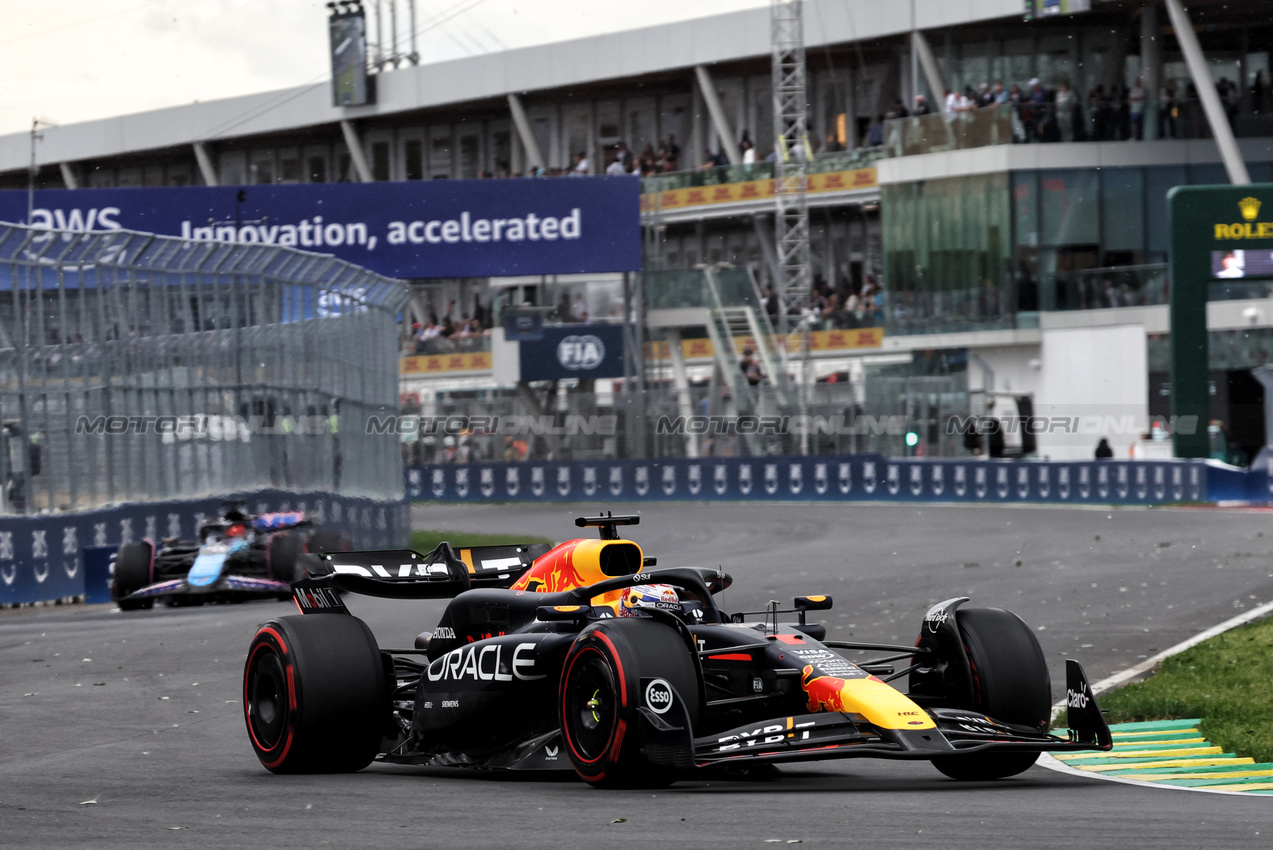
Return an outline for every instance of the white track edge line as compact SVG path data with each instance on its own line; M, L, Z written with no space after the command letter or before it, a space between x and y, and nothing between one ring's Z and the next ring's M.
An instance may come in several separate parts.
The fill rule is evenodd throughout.
M1114 674L1091 686L1093 695L1102 693L1139 676L1151 669L1163 660L1188 649L1208 639L1273 612L1273 602L1269 602L1217 624L1127 669ZM1041 767L1069 774L1141 786L1244 796L1251 796L1250 792L1213 790L1202 787L1174 786L1123 777L1105 776L1099 772L1082 771L1064 764L1047 753L1043 753L1039 763ZM1062 699L1053 705L1052 712L1054 718L1066 705L1066 700Z

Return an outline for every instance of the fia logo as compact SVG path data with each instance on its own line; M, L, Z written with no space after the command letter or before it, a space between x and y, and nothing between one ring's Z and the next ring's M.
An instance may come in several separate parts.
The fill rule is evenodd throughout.
M886 464L886 474L885 479L887 492L891 495L896 495L901 489L900 470L898 464Z
M590 370L597 368L604 359L606 349L601 339L594 335L573 335L563 338L557 348L557 358L562 367L571 371Z
M766 493L771 494L775 494L779 486L779 482L777 470L777 464L769 463L764 464L763 479L763 483Z

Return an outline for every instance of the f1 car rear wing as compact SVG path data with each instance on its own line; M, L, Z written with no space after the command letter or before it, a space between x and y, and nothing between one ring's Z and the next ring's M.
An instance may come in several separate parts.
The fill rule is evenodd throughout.
M330 577L331 586L339 590L384 598L427 599L450 598L470 588L509 588L530 567L535 559L549 550L551 544L526 544L462 547L458 549L443 541L430 554L424 555L409 549L337 552L319 556L316 577Z

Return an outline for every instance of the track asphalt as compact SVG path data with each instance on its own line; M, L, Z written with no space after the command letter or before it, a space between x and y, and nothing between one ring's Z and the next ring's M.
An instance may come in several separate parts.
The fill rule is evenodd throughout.
M242 718L241 673L246 646L258 623L293 611L289 603L258 603L120 614L110 606L51 607L0 612L0 843L7 847L589 847L607 846L762 847L791 842L830 847L1053 847L1070 844L1153 848L1257 846L1273 837L1273 806L1257 795L1178 794L1034 768L1017 778L997 783L956 783L924 764L859 760L787 767L773 779L685 781L660 792L596 792L568 776L549 780L379 765L349 776L277 777L261 769L248 744ZM968 594L976 605L1010 607L1035 628L1050 662L1056 691L1066 656L1080 659L1095 682L1273 597L1273 524L1258 512L994 507L667 504L645 506L631 536L663 565L722 566L736 577L723 602L729 610L751 610L804 593L829 593L836 601L826 620L832 636L911 642L928 605L940 599ZM574 516L624 504L416 508L416 527L571 537ZM369 622L383 645L402 645L434 623L443 604L349 598L349 607Z

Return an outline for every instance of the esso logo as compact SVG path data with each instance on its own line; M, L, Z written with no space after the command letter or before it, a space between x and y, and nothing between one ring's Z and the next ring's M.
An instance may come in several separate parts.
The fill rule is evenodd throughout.
M601 339L594 335L571 335L562 339L557 348L557 355L559 362L563 368L574 371L595 369L601 364L605 356L606 349Z
M649 708L654 712L661 715L665 713L671 708L673 700L671 686L664 679L654 679L647 686L645 692L645 700Z

